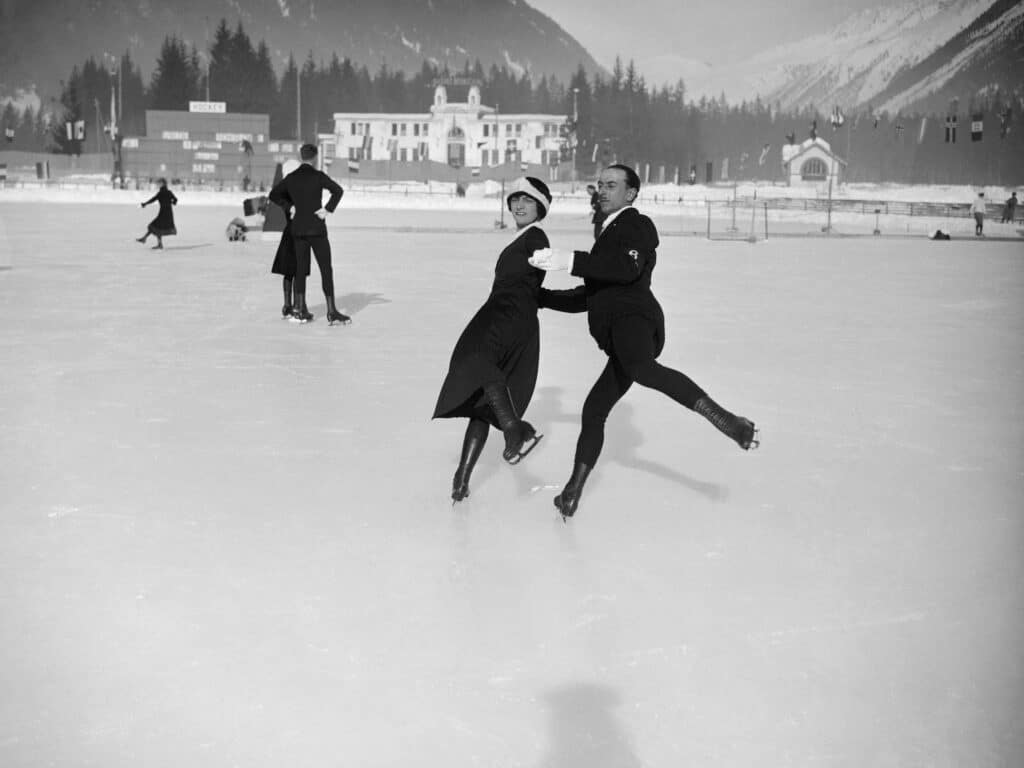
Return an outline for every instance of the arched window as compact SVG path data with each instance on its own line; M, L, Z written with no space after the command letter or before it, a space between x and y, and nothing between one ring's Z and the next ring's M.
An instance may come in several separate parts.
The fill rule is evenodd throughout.
M804 180L823 180L828 178L828 168L824 161L820 158L815 157L807 160L801 167L801 178Z
M447 148L448 164L453 167L462 167L465 163L465 132L459 127L454 124L447 134Z

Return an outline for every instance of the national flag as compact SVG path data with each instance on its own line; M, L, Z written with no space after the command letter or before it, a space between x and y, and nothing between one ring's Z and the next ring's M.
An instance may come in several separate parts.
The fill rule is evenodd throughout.
M946 116L945 123L945 143L956 143L956 135L958 124L958 117L954 114L950 114Z
M834 107L830 119L834 131L843 125L845 121L845 117L838 105Z
M971 138L972 142L977 142L982 141L983 129L983 113L972 113L971 134Z
M529 164L525 161L524 161L520 163L520 169L522 172L526 172L528 170Z
M472 176L476 177L480 175L481 171L480 167L475 167L471 168L471 176Z
M759 159L759 165L764 165L767 156L771 148L771 144L766 142L763 146Z
M596 142L593 147L592 153L592 157L591 162L596 162L597 155L599 147L599 146Z
M903 125L898 122L895 127L896 137L898 139L902 139L902 136L905 129Z
M879 122L879 118L876 114L873 117L873 129L877 129Z
M66 133L66 138L70 141L74 139L74 124L69 121L65 123Z
M795 131L785 135L788 144L792 145L796 143L796 136Z
M1005 139L1010 130L1010 125L1012 114L1011 107L1006 107L1000 114L1000 138Z
M817 119L813 119L811 125L809 134L811 139L814 140L817 138Z
M920 144L923 142L926 130L927 121L927 117L923 117L921 121L917 143Z
M86 125L84 120L79 120L75 122L75 138L80 141L84 141L86 137Z
M8 143L13 142L15 137L15 133L14 129L10 127L5 127L5 138Z
M352 174L358 174L360 169L360 164L358 160L353 159L349 159L347 165L348 172Z

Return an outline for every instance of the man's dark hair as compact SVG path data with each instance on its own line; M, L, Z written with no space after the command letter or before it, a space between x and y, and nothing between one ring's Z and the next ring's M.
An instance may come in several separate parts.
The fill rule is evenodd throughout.
M627 186L639 192L641 184L638 174L629 166L617 163L606 167L610 169L617 169L624 172Z
M318 153L317 147L312 144L303 144L300 149L300 158L304 161L310 160L316 157Z

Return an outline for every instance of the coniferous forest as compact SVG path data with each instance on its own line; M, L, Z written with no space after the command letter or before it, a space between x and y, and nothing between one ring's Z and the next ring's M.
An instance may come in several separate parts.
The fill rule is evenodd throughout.
M121 105L120 132L126 137L145 133L145 109L187 109L189 100L225 101L230 112L269 114L274 139L295 139L298 98L306 141L331 129L334 111L427 112L435 79L451 76L469 77L481 82L482 102L505 113L549 113L576 116L571 140L580 174L591 174L599 164L616 160L650 168L650 179L685 180L693 167L698 181L705 182L710 162L712 181L732 180L782 180L781 147L788 141L803 142L814 130L847 162L850 182L1017 184L1024 182L1024 99L995 92L982 102L965 93L954 143L947 140L947 115L852 113L836 128L829 119L836 105L819 105L791 111L757 100L730 105L726 97L690 99L682 79L672 86L650 87L632 62L616 61L609 75L589 74L581 66L566 84L553 77L517 76L506 68L467 62L461 71L440 70L426 62L414 76L382 66L374 71L335 53L328 62L291 58L278 74L265 41L254 44L240 22L233 28L222 18L207 52L169 36L164 40L147 84L137 63L126 52L119 61L87 59L61 83L61 97L37 110L18 111L9 103L1 116L9 149L71 153L80 145L67 139L65 123L85 121L87 137L81 151L109 151L109 137L104 136L113 92ZM979 141L971 141L972 114L982 113L984 128Z

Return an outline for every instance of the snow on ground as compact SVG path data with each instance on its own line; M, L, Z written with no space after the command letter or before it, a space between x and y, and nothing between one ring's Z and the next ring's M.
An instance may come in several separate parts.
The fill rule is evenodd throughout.
M0 276L0 633L4 695L0 699L0 764L7 766L516 766L574 768L637 766L1006 766L1024 762L1024 671L1019 660L1024 641L1024 428L1024 270L1019 242L861 238L770 239L757 245L665 236L654 285L666 311L667 344L662 361L685 371L723 404L755 419L764 431L761 451L744 454L697 417L655 393L634 388L610 417L606 447L575 519L563 525L550 501L569 473L582 400L603 362L580 317L543 312L540 380L528 416L547 436L522 466L506 466L494 434L473 479L471 498L453 509L448 494L464 425L429 419L455 338L487 293L494 260L508 233L493 231L493 211L392 211L343 208L330 220L340 303L355 318L351 327L327 327L315 269L308 290L317 322L304 327L280 321L280 281L269 273L273 243L227 243L222 230L239 206L190 205L184 195L175 236L161 253L132 242L154 213L115 205L0 203L0 248L12 256ZM573 213L548 224L555 245L585 245L589 223Z

